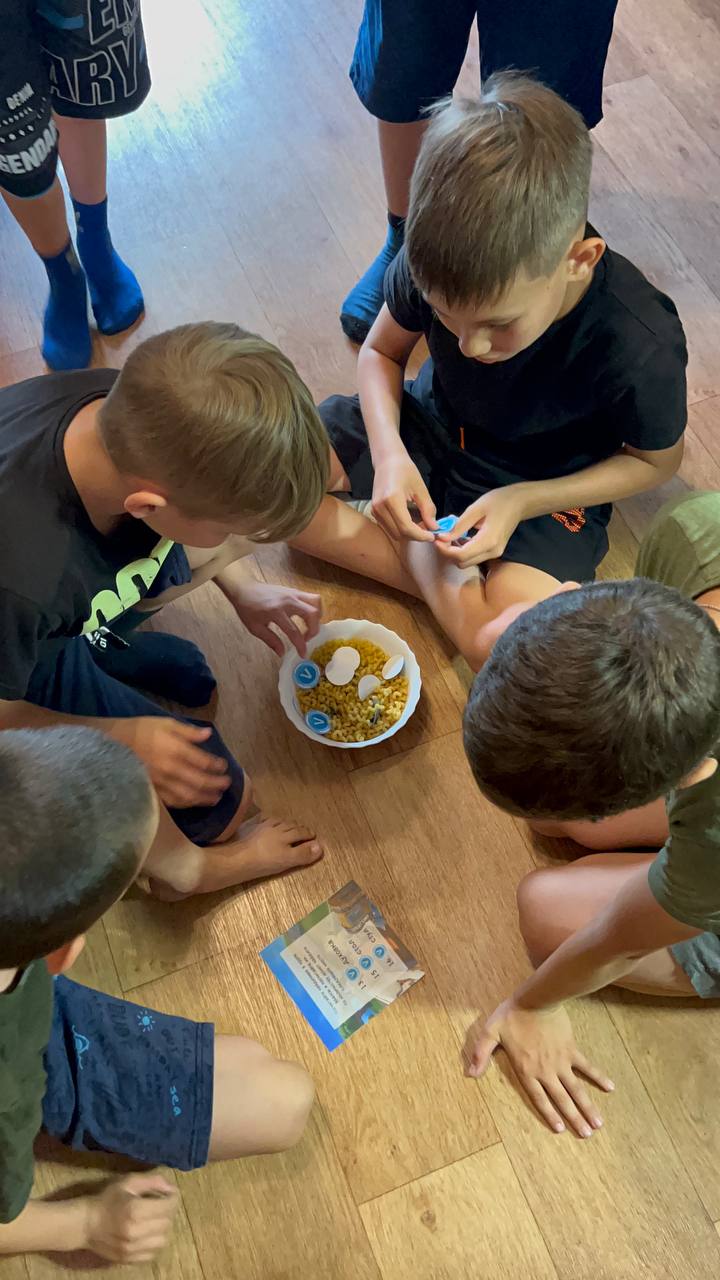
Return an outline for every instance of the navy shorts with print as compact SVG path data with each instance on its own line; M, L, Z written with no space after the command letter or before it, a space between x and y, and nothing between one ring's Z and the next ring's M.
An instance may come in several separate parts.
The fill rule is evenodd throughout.
M591 129L602 119L602 81L617 0L463 0L366 0L350 73L360 100L375 117L388 122L405 123L417 120L432 103L451 94L465 57L472 21L477 20L480 41L482 78L510 67L533 75L552 88L580 112Z
M42 194L53 184L57 165L57 131L50 113L87 119L106 118L128 114L136 109L146 97L151 84L140 11L140 0L0 0L0 187L16 197L32 198Z
M152 1165L163 1164L187 1171L207 1164L212 1121L214 1066L214 1026L164 1014L96 991L62 976L55 979L52 1029L45 1055L47 1084L43 1107L43 1129L56 1139L76 1150L109 1152Z
M55 646L48 646L43 658L33 670L26 694L27 701L54 711L84 716L110 717L173 716L183 722L211 729L211 736L200 748L226 760L231 784L215 805L168 809L175 823L194 844L205 846L212 844L226 831L240 806L244 789L244 773L215 727L204 720L180 716L161 707L136 689L107 674L95 661L93 646L83 635ZM189 581L190 571L184 550L176 544L167 557L147 596L157 595L169 588ZM147 620L147 614L124 615L122 622ZM128 630L126 625L117 629Z
M484 493L512 482L516 477L462 450L453 440L444 426L428 413L406 388L401 407L400 435L408 453L418 468L436 506L438 516L459 515ZM607 525L613 508L607 504L547 515L523 521L510 539L502 559L540 569L561 581L591 581L608 548ZM332 396L319 406L319 411L334 449L350 481L352 498L371 499L374 476L371 455L358 397Z

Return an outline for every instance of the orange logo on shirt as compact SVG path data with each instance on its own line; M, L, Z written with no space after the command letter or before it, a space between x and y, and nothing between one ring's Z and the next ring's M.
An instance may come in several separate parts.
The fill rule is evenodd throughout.
M552 518L556 520L560 523L571 533L578 533L582 530L586 523L586 518L584 508L580 507L560 512L552 513Z

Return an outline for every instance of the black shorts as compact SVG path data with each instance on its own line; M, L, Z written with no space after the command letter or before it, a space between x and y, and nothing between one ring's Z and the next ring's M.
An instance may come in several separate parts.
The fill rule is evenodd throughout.
M459 515L484 493L512 482L512 478L505 472L459 448L444 427L406 390L403 395L400 428L401 438L412 460L416 464L436 506L438 516ZM536 517L522 522L510 539L501 559L538 568L561 581L591 581L608 548L607 525L613 508L609 504ZM352 498L371 499L374 476L372 460L358 397L332 396L319 406L319 411L334 449L350 481Z
M168 809L175 824L195 845L206 846L216 842L230 824L240 805L244 789L244 773L213 724L198 719L180 716L161 707L136 689L107 674L95 661L93 645L82 635L68 641L47 647L42 659L33 670L25 697L28 702L62 713L103 718L153 716L166 717L172 715L181 722L212 729L210 739L198 745L204 750L226 760L231 783L215 805ZM184 550L176 545L166 559L151 589L150 596L189 580L189 569ZM138 622L147 618L147 614L136 614Z
M542 80L579 111L590 129L602 119L602 81L617 0L597 0L585 5L573 0L401 0L366 0L350 73L358 98L375 117L395 124L416 121L433 102L451 94L465 57L472 22L476 17L480 39L482 78L511 67Z
M109 1152L152 1165L162 1164L186 1171L207 1164L212 1121L214 1073L214 1026L168 1015L101 993L61 976L54 980L54 1003L51 1035L45 1054L47 1085L43 1105L43 1129L53 1137L76 1150Z
M129 114L141 104L150 89L150 78L140 11L140 0L0 0L0 187L16 197L32 198L42 194L53 184L57 163L57 132L50 113L88 119L102 119Z

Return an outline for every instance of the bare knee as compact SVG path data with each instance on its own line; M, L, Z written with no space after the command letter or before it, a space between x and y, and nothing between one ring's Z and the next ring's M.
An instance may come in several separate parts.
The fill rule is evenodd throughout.
M313 1106L315 1095L314 1082L305 1068L294 1062L273 1060L273 1067L275 1100L273 1125L267 1136L266 1153L275 1153L290 1149L297 1144L304 1132Z
M216 1036L215 1049L213 1113L209 1157L213 1161L281 1152L295 1145L302 1136L314 1101L314 1085L307 1071L300 1064L277 1059L259 1043L245 1037Z
M532 831L542 836L568 839L585 848L596 851L605 851L609 847L607 834L602 823L595 823L586 820L562 821L550 819L544 820L529 820L528 824Z
M529 956L535 968L541 965L556 948L558 940L553 938L553 931L551 922L553 894L553 878L557 873L551 869L537 869L526 875L520 883L517 890L517 899L519 926Z

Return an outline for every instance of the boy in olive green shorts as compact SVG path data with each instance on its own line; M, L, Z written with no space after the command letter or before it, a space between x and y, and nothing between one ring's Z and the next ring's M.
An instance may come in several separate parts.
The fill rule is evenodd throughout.
M586 1138L602 1123L581 1075L609 1090L613 1084L576 1049L563 1002L613 984L656 995L720 998L720 576L720 493L691 493L663 508L650 527L639 552L636 579L583 586L567 583L552 597L532 607L515 606L497 621L499 634L490 659L474 683L465 716L465 748L478 785L499 807L525 818L541 833L570 837L596 852L565 867L535 870L518 887L520 926L536 971L467 1041L471 1075L482 1075L499 1044L507 1050L535 1107L556 1132L568 1126ZM620 852L641 846L655 852Z

